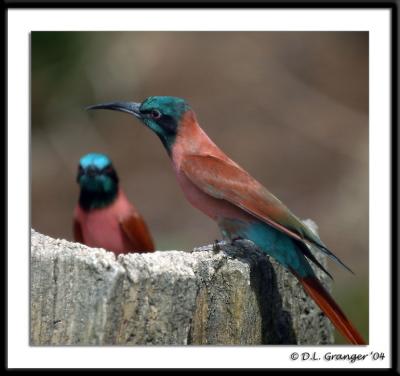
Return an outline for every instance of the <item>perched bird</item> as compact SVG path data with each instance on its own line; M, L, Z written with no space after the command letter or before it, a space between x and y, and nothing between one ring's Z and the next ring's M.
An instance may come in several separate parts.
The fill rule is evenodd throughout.
M79 242L91 247L100 247L118 254L133 252L145 252L154 251L154 244L147 226L142 217L128 199L123 191L119 186L119 180L116 172L110 160L105 154L91 153L84 156L80 159L78 170L77 181L80 186L80 192L79 201L74 212L73 230L75 241Z
M223 236L226 240L247 239L253 241L258 248L272 257L296 276L306 291L315 301L336 327L341 334L354 344L365 344L364 340L317 278L308 261L309 260L328 273L312 254L310 248L321 251L347 268L325 245L315 233L262 185L218 148L202 129L198 123L194 112L184 99L166 96L152 96L141 103L127 102L113 102L91 106L87 109L105 109L125 112L137 118L160 138L170 158L178 181L188 201L195 207L217 222Z

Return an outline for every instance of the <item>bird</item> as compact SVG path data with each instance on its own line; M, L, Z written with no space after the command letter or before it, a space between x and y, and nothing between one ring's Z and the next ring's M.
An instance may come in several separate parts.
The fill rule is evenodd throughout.
M99 247L113 252L117 255L132 252L153 252L155 248L151 234L143 218L129 200L120 186L118 176L109 157L100 153L89 153L80 158L77 175L77 181L80 187L79 199L74 211L73 220L73 232L75 241L91 247Z
M158 136L166 150L169 157L178 182L188 202L216 222L224 239L231 242L241 239L251 240L263 252L274 259L296 277L306 292L311 297L344 337L352 344L366 344L363 338L316 276L309 262L311 262L331 276L315 257L311 250L321 251L347 269L351 271L343 262L330 251L317 234L294 214L290 210L287 206L271 193L258 181L229 157L214 143L200 126L194 111L185 99L169 96L150 96L141 103L133 102L110 102L89 106L87 110L111 110L124 112L132 115Z

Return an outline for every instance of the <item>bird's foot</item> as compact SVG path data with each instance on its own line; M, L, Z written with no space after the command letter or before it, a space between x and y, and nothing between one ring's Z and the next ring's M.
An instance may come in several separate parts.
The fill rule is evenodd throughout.
M231 246L235 246L235 243L239 240L244 240L240 237L236 237L234 238L233 238L230 240L230 244Z
M216 239L213 244L213 248L212 249L215 254L220 252L222 250L221 248L220 241L217 239Z

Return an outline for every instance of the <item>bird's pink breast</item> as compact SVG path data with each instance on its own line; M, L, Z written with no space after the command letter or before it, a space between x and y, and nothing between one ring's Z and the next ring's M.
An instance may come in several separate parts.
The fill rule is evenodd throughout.
M121 191L113 204L105 208L97 209L86 212L82 210L78 205L75 211L75 218L79 221L81 228L84 243L90 247L97 247L112 251L117 254L122 253L126 253L126 250L131 250L132 246L121 228L120 221L124 216L129 214L134 209Z
M229 158L218 148L197 123L192 113L188 113L188 117L183 119L183 123L173 148L172 155L172 162L175 173L180 186L189 202L195 207L214 220L218 223L222 220L227 218L234 219L247 219L251 218L246 212L224 200L214 198L202 191L188 179L180 167L183 160L187 155L212 155L221 159L229 160Z

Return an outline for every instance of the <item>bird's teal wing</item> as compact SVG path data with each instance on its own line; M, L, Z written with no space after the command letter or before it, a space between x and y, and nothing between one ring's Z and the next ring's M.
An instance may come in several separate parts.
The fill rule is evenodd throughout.
M211 155L189 155L184 158L180 168L190 181L204 192L215 198L226 200L262 221L296 239L308 244L315 246L320 250L328 255L347 269L351 270L345 265L323 244L318 235L314 232L288 209L281 201L272 194L260 183L240 167L229 160L224 160Z

